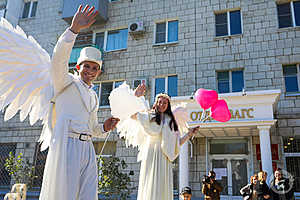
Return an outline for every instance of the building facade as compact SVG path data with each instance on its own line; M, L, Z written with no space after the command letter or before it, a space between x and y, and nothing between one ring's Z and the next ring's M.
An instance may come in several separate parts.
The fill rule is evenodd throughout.
M94 84L100 99L99 122L110 116L108 96L111 90L125 81L133 88L144 81L148 88L146 95L151 104L157 93L165 92L172 96L172 104L186 103L190 116L190 125L201 125L201 129L191 143L187 143L182 147L180 156L174 163L174 192L187 185L191 186L194 199L203 198L201 178L212 168L217 174L217 178L224 187L222 199L241 199L239 189L249 181L251 175L261 170L268 171L268 180L271 180L274 168L282 168L294 175L296 192L300 192L300 19L300 1L282 0L185 0L103 0L86 2L92 3L101 11L96 23L89 29L78 35L70 60L70 71L72 71L81 48L90 44L99 48L103 51L104 68L103 73ZM58 38L69 25L71 17L80 1L62 0L0 0L0 14L15 25L19 25L28 35L32 35L47 52L51 55ZM0 129L0 172L1 178L0 185L5 188L10 183L10 179L4 169L3 163L10 150L16 153L22 152L37 168L41 175L47 152L39 152L38 140L41 130L41 124L29 125L28 121L20 122L18 115L5 123L1 114ZM225 124L211 120L201 124L200 119L202 111L193 98L193 93L199 88L217 90L220 98L227 101L233 118ZM132 174L133 195L137 193L139 170L140 164L136 162L137 150L132 148L126 148L124 141L112 133L104 150L105 155L115 155L125 160L129 166L126 172ZM94 141L96 152L100 153L106 135ZM35 184L38 189L41 182L41 178Z

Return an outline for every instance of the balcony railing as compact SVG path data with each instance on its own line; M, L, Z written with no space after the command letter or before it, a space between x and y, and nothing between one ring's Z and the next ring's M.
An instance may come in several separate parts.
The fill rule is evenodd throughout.
M64 0L63 3L62 18L69 23L71 23L73 17L79 6L79 5L83 5L84 6L87 4L91 6L94 6L96 10L100 11L99 12L98 17L97 15L95 24L101 24L105 23L108 19L108 13L107 15L108 5L108 0Z

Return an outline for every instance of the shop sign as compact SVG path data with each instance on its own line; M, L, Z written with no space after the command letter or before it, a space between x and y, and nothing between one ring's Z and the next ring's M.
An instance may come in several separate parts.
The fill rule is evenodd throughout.
M254 117L254 113L253 115L254 109L255 108L241 108L237 109L229 109L231 114L231 119L239 120L240 119L253 119ZM202 111L193 111L191 112L190 113L190 117L191 121L200 121L202 113ZM214 119L208 118L208 121L212 121ZM209 111L206 111L208 116L209 112Z

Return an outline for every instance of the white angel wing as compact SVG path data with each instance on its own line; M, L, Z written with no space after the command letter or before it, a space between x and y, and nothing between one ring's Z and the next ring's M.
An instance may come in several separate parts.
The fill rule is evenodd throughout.
M51 63L49 54L35 41L33 37L26 35L22 29L18 26L15 28L5 19L1 17L0 26L0 110L4 110L6 108L4 119L5 121L11 119L20 110L20 120L22 121L29 115L30 124L32 125L39 119L45 123L49 112L49 105L54 92L50 76L50 71Z
M125 138L126 146L140 147L143 143L146 137L143 131L143 127L135 120L131 119L132 115L138 112L144 111L149 109L149 104L146 102L144 97L138 97L134 96L134 91L130 89L126 82L119 87L114 89L110 94L109 98L112 116L116 117L120 119L120 121L117 126L117 130L120 134L120 138L121 137Z
M183 134L187 132L189 127L188 126L187 122L189 121L189 117L188 112L186 108L186 104L178 104L180 105L172 106L172 112L174 116L176 121L181 134Z

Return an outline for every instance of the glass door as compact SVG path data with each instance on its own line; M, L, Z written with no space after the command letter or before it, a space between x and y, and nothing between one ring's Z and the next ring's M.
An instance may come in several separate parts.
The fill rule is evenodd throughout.
M230 198L234 200L238 199L241 199L240 189L246 185L247 185L248 181L247 170L248 172L247 164L247 160L243 159L234 159L233 161L232 159L230 163L231 167L231 186L232 190L231 192L232 198Z
M216 174L216 179L218 182L223 188L221 195L228 195L228 174L231 174L229 173L228 172L227 161L226 159L218 160L214 160L216 159L212 160L212 168L213 170Z
M238 158L237 156L233 157L229 156L225 156L229 158L228 159L220 158L213 159L211 163L213 171L215 171L216 175L216 180L222 185L223 189L221 193L221 199L224 200L241 200L242 198L241 194L240 193L240 189L248 183L248 171L247 160L244 158Z

